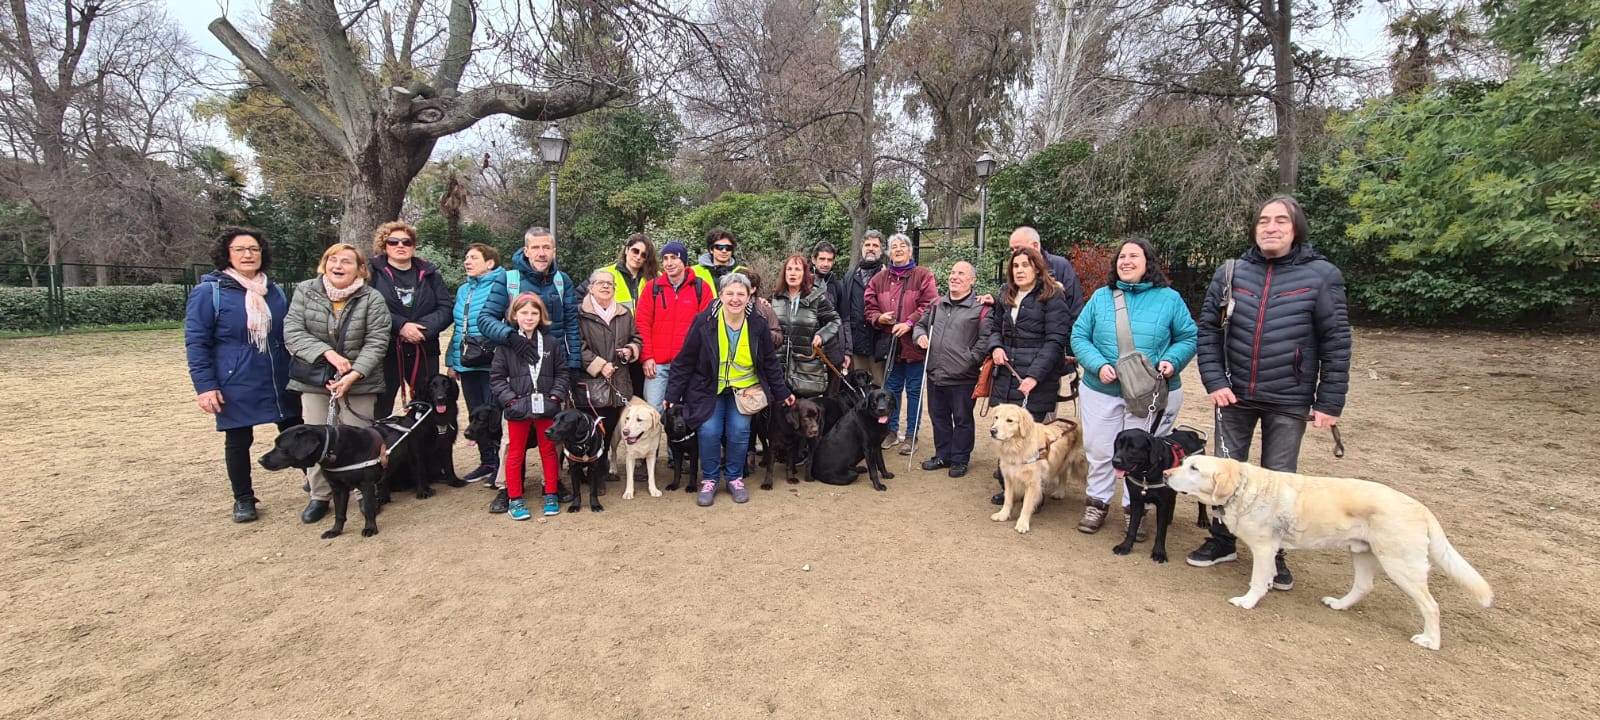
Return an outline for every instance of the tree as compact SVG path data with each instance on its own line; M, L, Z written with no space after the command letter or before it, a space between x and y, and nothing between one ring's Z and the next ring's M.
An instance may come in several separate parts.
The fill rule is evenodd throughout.
M628 41L657 29L666 12L647 1L558 0L549 27L490 28L500 45L499 64L517 66L521 73L492 76L488 67L474 67L479 12L474 0L447 0L440 23L435 25L421 0L405 6L402 14L373 13L379 3L365 3L352 13L341 12L332 0L306 0L298 5L296 19L310 36L326 82L326 108L234 28L226 17L211 22L210 30L256 79L287 104L340 160L350 178L339 235L345 242L361 242L375 225L398 217L410 182L426 164L438 139L466 130L484 118L501 114L544 122L574 116L627 96L635 80L628 67ZM524 37L545 41L538 48L528 46Z

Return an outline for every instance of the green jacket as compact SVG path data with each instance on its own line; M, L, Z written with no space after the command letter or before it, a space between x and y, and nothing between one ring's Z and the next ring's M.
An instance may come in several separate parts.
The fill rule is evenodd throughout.
M365 286L350 296L343 311L358 313L351 318L344 340L342 355L351 361L353 370L362 376L350 389L350 394L381 394L385 388L380 365L389 345L391 322L390 314L383 297L369 286ZM296 288L285 319L284 330L285 345L292 356L311 363L333 348L340 320L336 315L319 276L300 283ZM289 380L288 389L304 393L327 394L327 389Z

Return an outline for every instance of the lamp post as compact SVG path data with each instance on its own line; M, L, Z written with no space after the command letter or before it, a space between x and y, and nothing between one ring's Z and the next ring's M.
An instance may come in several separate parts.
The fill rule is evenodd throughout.
M549 230L554 240L556 231L556 197L557 175L560 167L566 159L571 142L565 138L553 122L539 138L539 149L541 160L550 166L549 191Z
M986 188L988 180L992 173L996 162L989 152L984 152L976 161L976 172L980 185L980 215L978 227L977 244L979 258L983 257L986 241L986 222L987 200Z

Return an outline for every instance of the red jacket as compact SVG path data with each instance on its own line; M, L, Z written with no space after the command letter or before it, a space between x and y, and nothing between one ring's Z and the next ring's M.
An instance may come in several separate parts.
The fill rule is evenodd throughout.
M887 342L893 338L887 327L876 324L876 318L884 312L892 313L896 324L905 323L914 328L924 312L938 297L937 283L932 271L918 265L901 277L887 266L872 277L866 288L864 297L865 317L873 326L879 339L875 346L874 357L888 357ZM913 342L913 333L908 331L901 338L896 359L911 362L921 362L927 353Z
M675 290L665 273L641 287L636 302L635 313L643 348L642 359L662 364L671 363L680 351L695 316L710 306L716 295L708 284L693 272L687 272L681 288Z

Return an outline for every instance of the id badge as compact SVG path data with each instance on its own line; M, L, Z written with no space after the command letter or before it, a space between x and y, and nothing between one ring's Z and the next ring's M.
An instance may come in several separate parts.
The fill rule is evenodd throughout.
M530 411L531 415L536 417L541 416L545 413L545 397L542 393L536 392L530 396Z

